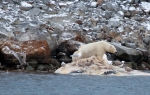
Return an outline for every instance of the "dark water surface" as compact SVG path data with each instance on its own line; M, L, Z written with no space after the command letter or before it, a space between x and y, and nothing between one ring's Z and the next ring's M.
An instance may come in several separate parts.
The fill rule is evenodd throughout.
M0 72L0 95L150 95L150 76L104 76L100 76L80 75L57 75L53 74L37 73L33 73L13 72L7 72L9 73L4 72Z

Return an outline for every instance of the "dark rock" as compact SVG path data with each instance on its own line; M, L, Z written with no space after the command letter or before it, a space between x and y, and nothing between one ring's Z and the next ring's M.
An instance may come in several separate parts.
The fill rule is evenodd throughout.
M61 62L69 63L73 61L72 60L70 57L66 56L61 56L59 59L60 63Z
M53 58L51 58L51 60L50 64L52 64L56 69L60 67L61 65L61 64L57 59Z
M135 48L140 51L141 51L143 55L143 59L146 59L147 61L148 55L148 51L144 49L139 48Z
M126 17L130 18L132 14L131 13L130 11L125 11L124 13L124 17Z
M141 65L136 62L125 62L124 67L128 67L132 69L140 70L139 65Z
M147 63L150 64L150 58L148 58Z
M134 43L125 43L125 46L130 48L134 48L135 50L136 46Z
M37 70L42 71L49 71L50 69L51 68L47 65L39 65L37 68Z
M105 11L104 14L102 14L103 17L107 19L107 20L111 18L112 14L112 12L110 11Z
M28 61L27 63L34 68L38 65L38 61L34 60L30 60L32 61Z
M105 75L116 74L116 72L114 71L107 71L102 74Z
M83 23L81 20L77 20L76 23L80 25L84 24Z
M32 66L28 65L25 69L27 71L34 71L34 68Z
M116 56L122 60L133 62L137 62L141 60L143 56L141 52L135 49L130 48L123 46L119 45L121 44L116 43L112 43L116 48L117 49L117 53L115 53L115 57Z
M141 70L150 70L150 64L147 63L143 61L143 63L142 61L139 67Z
M143 38L143 42L148 45L150 44L150 35L148 36L147 34L145 38Z

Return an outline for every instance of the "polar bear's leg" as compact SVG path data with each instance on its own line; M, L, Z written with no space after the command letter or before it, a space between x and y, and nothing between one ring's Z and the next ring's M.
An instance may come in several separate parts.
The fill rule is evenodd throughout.
M103 61L103 58L100 56L96 56L100 63L101 62Z

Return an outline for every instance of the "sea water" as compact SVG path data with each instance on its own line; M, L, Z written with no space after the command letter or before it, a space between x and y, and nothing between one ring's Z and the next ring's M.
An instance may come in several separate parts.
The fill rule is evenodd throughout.
M150 76L100 76L82 75L62 75L58 74L42 73L33 73L15 72L0 72L0 95L150 95Z

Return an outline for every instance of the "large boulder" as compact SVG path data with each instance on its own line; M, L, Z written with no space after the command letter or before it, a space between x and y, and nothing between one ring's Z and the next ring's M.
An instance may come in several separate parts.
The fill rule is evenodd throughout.
M10 40L6 40L3 44L0 49L1 51L0 53L2 58L1 58L0 62L1 60L2 65L8 65L9 63L9 66L12 65L18 64L23 65L27 65L29 61L35 60L39 63L45 63L43 64L50 63L50 55L51 55L49 46L48 45L47 41L43 40L34 40L24 41L20 42L22 41Z
M115 57L116 56L120 59L126 61L137 62L141 60L143 56L141 52L138 50L131 48L126 47L121 45L117 43L112 43L116 48L117 49L117 53L115 53Z

